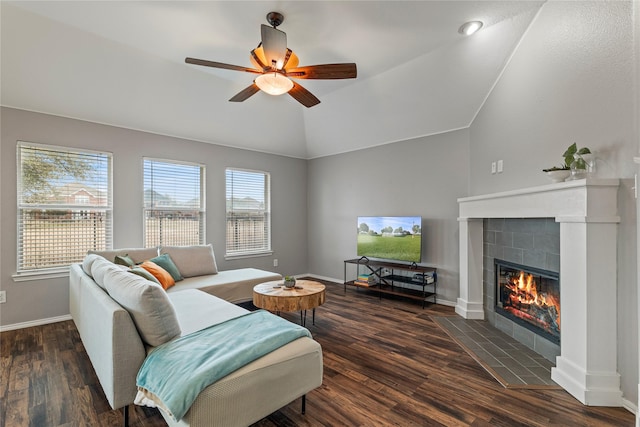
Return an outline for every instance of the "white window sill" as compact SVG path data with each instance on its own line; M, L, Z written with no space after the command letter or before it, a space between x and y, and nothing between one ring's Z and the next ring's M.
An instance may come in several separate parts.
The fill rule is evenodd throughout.
M265 252L260 252L241 254L231 254L233 255L225 254L225 257L224 255L225 260L231 260L249 258L260 257L264 257L273 255L273 251L263 251Z
M45 280L59 278L64 278L69 276L69 267L64 267L60 268L52 269L47 269L16 273L12 275L13 282L21 282L37 280Z

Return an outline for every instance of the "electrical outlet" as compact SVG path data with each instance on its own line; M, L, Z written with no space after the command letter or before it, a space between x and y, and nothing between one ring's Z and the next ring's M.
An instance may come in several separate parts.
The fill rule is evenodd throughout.
M498 173L502 173L503 171L503 160L498 160L497 165L497 171Z
M0 303L5 303L6 301L6 291L0 291Z
M494 174L496 173L496 162L492 162L491 165L491 173Z
M273 259L273 265L274 267L278 267L278 259Z

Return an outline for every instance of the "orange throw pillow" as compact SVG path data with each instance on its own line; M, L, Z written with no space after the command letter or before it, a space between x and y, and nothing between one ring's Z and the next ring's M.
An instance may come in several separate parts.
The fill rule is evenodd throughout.
M175 281L171 275L164 269L155 263L150 261L145 261L139 266L146 270L154 276L160 283L162 287L166 290L171 287L175 285Z

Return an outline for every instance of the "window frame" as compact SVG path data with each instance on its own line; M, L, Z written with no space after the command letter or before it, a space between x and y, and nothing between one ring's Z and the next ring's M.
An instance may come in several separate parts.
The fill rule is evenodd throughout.
M29 142L18 140L16 148L16 273L11 276L17 282L22 281L55 278L68 276L70 265L81 261L81 259L62 265L49 265L38 268L24 268L25 249L22 231L24 227L23 212L28 211L40 210L45 211L70 210L75 217L75 211L81 210L104 211L104 250L112 249L113 243L113 153L99 150L93 150L82 148ZM26 203L23 198L23 160L27 149L55 152L77 156L96 156L96 165L105 163L106 169L106 180L100 184L106 184L106 204L102 205L98 204L54 203ZM98 162L98 156L105 157Z
M247 169L234 167L226 167L225 170L225 259L229 260L234 259L268 256L273 254L272 243L272 232L271 185L271 174L267 171ZM260 174L264 176L265 181L264 190L264 214L267 223L265 227L267 236L265 240L265 244L261 248L253 250L233 251L229 251L228 228L229 220L227 208L228 200L227 188L228 184L227 180L229 172L236 172Z
M142 161L142 204L143 216L142 239L146 247L147 237L147 212L154 211L182 211L187 210L199 212L199 240L197 244L201 245L206 243L206 166L201 163L143 156ZM173 165L179 165L199 168L200 191L199 192L200 206L196 208L189 206L169 206L152 208L146 206L145 196L146 170L145 166L147 161ZM156 246L184 246L181 244L169 244L163 243L161 238Z

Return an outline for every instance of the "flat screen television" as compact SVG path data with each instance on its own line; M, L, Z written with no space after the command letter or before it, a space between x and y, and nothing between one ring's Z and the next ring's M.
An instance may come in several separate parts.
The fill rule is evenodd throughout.
M357 255L377 259L419 263L421 261L422 221L420 216L383 217L375 216L363 216L357 218Z

